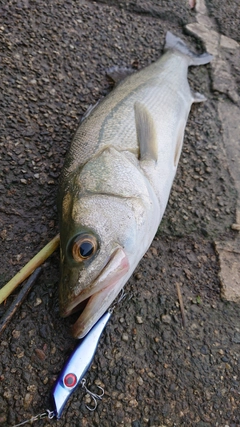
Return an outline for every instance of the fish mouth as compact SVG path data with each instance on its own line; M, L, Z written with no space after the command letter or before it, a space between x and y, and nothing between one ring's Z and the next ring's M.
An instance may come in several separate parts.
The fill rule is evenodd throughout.
M92 327L105 312L109 307L125 284L124 278L129 269L129 264L128 259L122 247L115 249L108 262L100 274L89 287L83 290L77 295L75 299L68 304L63 313L63 317L66 317L77 311L79 306L85 306L80 316L72 327L72 335L76 338L83 338L89 331Z

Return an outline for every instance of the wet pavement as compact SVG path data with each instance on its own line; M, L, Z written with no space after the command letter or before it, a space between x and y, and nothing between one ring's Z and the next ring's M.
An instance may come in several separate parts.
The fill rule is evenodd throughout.
M35 426L91 426L162 427L167 426L240 427L240 310L239 271L240 177L239 104L240 58L240 9L237 2L222 5L220 1L198 2L195 10L189 8L188 2L130 1L54 1L47 4L41 1L19 0L0 3L1 64L1 115L2 129L0 147L0 230L1 248L0 285L4 285L24 264L58 232L56 201L58 179L69 144L83 114L88 107L111 90L105 69L113 65L133 65L140 69L160 57L167 29L178 35L195 51L209 50L216 57L211 65L189 69L189 81L192 89L205 95L208 100L203 104L193 105L187 125L183 151L167 209L157 235L125 289L132 298L117 307L101 339L93 364L86 377L89 388L97 391L96 384L104 387L105 395L95 412L89 412L84 405L90 403L80 387L74 392L59 421L45 419L36 422ZM76 344L68 332L73 319L60 319L58 309L59 255L57 251L45 264L43 271L35 286L2 335L0 343L0 426L11 426L51 408L50 390L63 364ZM186 325L183 329L176 284L180 285L186 316ZM0 316L4 314L13 300L13 295L0 308Z

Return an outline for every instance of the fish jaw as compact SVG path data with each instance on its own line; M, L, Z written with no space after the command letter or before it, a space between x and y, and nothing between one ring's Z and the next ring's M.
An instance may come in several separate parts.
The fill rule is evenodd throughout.
M101 317L107 310L119 293L125 284L125 280L119 280L118 282L101 290L95 294L91 296L83 312L75 323L72 327L72 336L79 339L84 337Z
M85 336L91 328L109 307L124 285L125 283L125 277L129 270L129 263L128 258L123 248L118 247L111 256L108 262L99 275L88 287L84 289L70 302L64 307L62 307L62 316L66 317L76 310L75 309L78 305L88 299L89 299L82 313L72 328L72 333L74 337L81 338Z

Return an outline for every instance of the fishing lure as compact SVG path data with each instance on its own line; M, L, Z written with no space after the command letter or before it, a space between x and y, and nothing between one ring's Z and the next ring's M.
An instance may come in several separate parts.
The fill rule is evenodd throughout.
M97 399L101 399L104 394L104 390L98 386L102 392L100 395L93 393L86 388L86 381L84 377L91 364L97 349L98 343L104 329L113 312L113 308L111 308L103 315L90 331L78 344L64 366L53 388L51 395L54 407L53 410L47 410L43 413L33 417L29 420L23 422L14 426L14 427L18 427L30 422L30 423L47 417L52 420L55 417L59 419L66 403L70 396L80 383L87 393L89 393L94 401L94 408L86 407L91 411L95 410L97 406Z
M99 340L104 329L112 313L112 310L108 310L100 319L75 349L64 367L57 380L52 392L53 402L54 400L54 412L56 417L60 418L62 412L67 400L80 382L84 388L88 391L85 385L84 376L91 364L96 351ZM101 396L90 393L93 398L101 398L103 394ZM88 407L88 409L92 409Z

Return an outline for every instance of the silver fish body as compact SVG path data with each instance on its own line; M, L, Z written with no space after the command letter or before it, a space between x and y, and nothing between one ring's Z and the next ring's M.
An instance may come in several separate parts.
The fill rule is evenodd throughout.
M65 161L59 189L60 234L61 238L61 266L60 303L62 314L66 316L75 311L81 302L88 303L73 328L73 334L78 337L84 336L107 309L125 284L152 242L165 210L181 153L185 126L192 103L206 100L201 94L192 94L187 79L188 66L208 63L211 59L211 55L205 54L198 56L190 52L186 45L178 38L167 32L165 54L156 62L123 80L108 96L93 109L80 126L76 133Z

